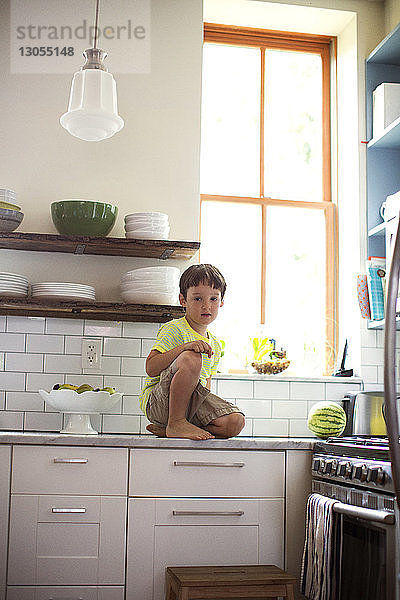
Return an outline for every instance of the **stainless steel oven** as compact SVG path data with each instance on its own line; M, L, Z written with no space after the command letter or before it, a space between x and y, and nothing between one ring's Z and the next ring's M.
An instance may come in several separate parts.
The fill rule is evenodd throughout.
M312 492L337 500L332 508L338 521L338 542L341 547L335 549L337 560L336 570L337 600L399 600L399 594L397 576L399 561L396 539L396 527L399 522L391 475L391 469L386 438L335 438L316 444L312 467Z

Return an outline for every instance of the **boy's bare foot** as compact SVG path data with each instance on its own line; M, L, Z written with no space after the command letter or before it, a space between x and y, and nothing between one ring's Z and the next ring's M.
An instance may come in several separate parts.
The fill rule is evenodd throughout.
M166 428L156 424L151 423L145 427L151 433L159 437L166 437Z
M173 438L182 438L196 440L201 440L212 439L215 437L211 433L194 425L190 423L185 419L182 419L167 425L166 432L166 437Z

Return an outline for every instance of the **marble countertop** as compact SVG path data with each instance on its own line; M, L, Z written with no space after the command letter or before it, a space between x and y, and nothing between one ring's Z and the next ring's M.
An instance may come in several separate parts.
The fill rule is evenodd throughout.
M21 444L83 446L143 448L188 449L204 449L211 450L220 449L231 450L235 449L246 450L312 450L316 439L310 438L242 437L197 441L182 439L160 438L148 435L110 434L101 434L92 436L76 435L43 432L35 433L10 432L4 431L0 433L0 444Z

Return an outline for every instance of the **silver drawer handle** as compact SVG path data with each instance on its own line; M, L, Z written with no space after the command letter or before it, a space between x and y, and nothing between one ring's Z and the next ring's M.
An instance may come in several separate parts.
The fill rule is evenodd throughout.
M86 513L86 509L85 507L75 508L52 507L52 513Z
M240 511L181 511L173 510L172 512L173 516L233 516L238 517L244 515L244 511L238 510Z
M77 596L71 597L72 596L66 597L61 597L53 598L53 596L51 596L47 599L50 600L83 600L83 597L79 596L78 598Z
M88 463L88 459L86 458L69 458L55 457L53 460L54 463L67 463L80 464L84 464Z
M244 462L222 463L211 462L195 461L173 461L174 466L197 467L230 467L239 468L244 466L245 464Z

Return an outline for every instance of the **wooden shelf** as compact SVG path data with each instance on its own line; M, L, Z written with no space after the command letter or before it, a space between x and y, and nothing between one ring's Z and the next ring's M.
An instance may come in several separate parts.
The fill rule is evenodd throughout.
M5 315L38 317L52 317L97 320L157 322L158 323L181 317L185 314L182 306L113 303L107 302L86 303L76 302L46 302L28 298L9 299L3 297L0 301L0 314Z
M368 148L381 148L388 149L399 150L400 146L400 116L388 126L381 135L376 138L371 139L368 143Z
M186 241L113 238L109 237L101 238L82 236L66 236L50 234L11 232L13 233L0 233L0 249L24 250L28 251L72 253L79 255L100 255L154 258L164 260L169 258L178 259L190 259L196 254L200 246L200 242Z
M383 320L372 321L368 321L367 328L371 330L371 329L376 330L383 330L385 326L385 319L381 319ZM396 314L396 330L400 330L400 314Z

